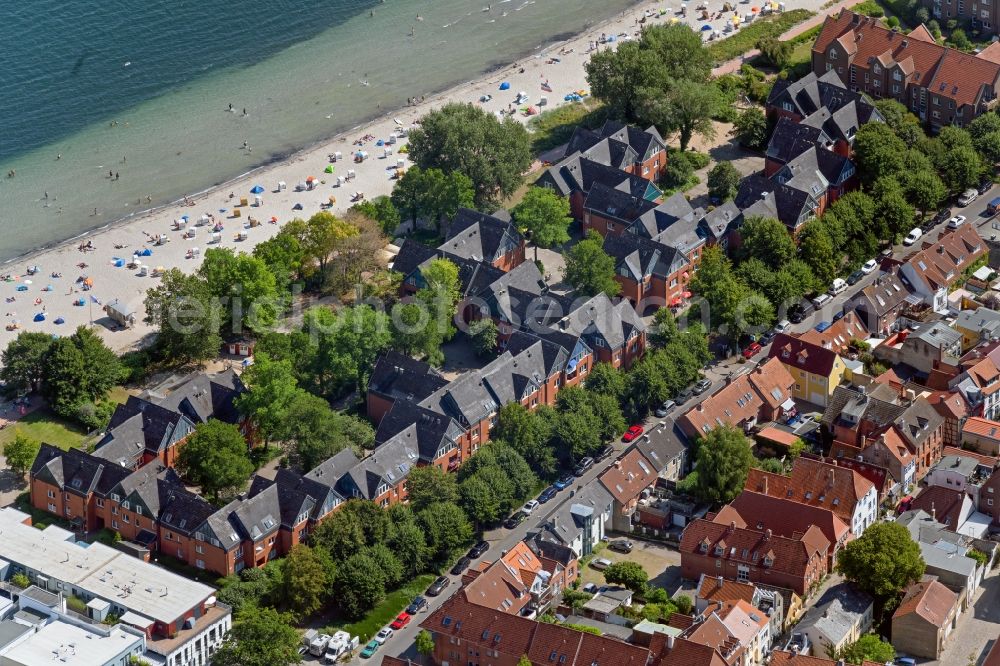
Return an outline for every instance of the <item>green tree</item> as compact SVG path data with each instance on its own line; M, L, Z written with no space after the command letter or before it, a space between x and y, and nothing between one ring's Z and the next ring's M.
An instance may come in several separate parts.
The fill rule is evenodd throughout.
M595 232L591 232L566 253L564 276L565 280L579 291L582 295L593 296L603 292L609 296L615 296L620 292L620 285L614 280L615 270L614 260L603 250L603 239Z
M487 358L496 354L498 341L498 330L496 324L492 319L487 318L472 322L469 326L468 332L476 355L481 358Z
M494 429L491 436L494 441L499 440L506 442L524 458L533 469L543 476L552 476L557 468L557 462L549 442L552 434L552 420L546 416L549 408L530 410L516 402L510 402L500 408L497 425Z
M763 111L755 105L740 112L730 133L737 138L742 146L751 150L760 151L766 147L769 139L769 131L767 119Z
M683 23L650 26L642 31L641 40L643 48L653 52L666 73L672 78L698 82L707 82L714 64L712 55L703 45L700 34Z
M737 496L743 489L753 458L750 448L750 442L742 432L733 426L723 425L714 428L699 440L696 458L697 480L693 490L701 499L717 504L727 503Z
M586 380L585 388L590 393L606 395L619 402L624 398L628 387L628 378L626 374L609 363L599 362L594 364ZM658 313L666 310L662 308Z
M374 441L374 431L369 423L351 415L335 412L325 400L299 390L290 401L285 412L285 420L279 438L288 444L302 470L307 472L345 448L370 448Z
M311 542L314 546L321 547L327 550L335 562L341 562L367 546L366 533L358 513L352 510L342 510L336 512L329 518L320 523L311 536ZM345 509L362 501L356 500L345 503Z
M6 385L6 391L12 395L40 391L46 374L47 367L45 361L53 342L53 337L48 333L23 331L7 345L0 359L0 380Z
M407 477L408 501L414 512L419 512L430 505L442 502L454 503L458 498L458 491L456 475L447 473L435 465L411 468Z
M605 579L609 584L618 585L622 585L634 592L641 593L645 590L648 582L648 575L641 565L636 562L628 561L623 561L614 563L606 568L603 573Z
M294 363L299 383L306 389L329 400L336 400L353 390L361 393L365 391L377 358L393 345L393 331L390 316L365 304L339 308L336 312L325 306L310 308L304 315L300 341L296 342Z
M363 552L376 562L380 569L384 574L386 590L391 590L397 588L402 581L404 573L403 566L401 562L388 546L383 543L376 543L366 548Z
M961 50L969 50L973 47L972 43L967 36L964 30L960 28L956 28L952 32L949 40L954 47Z
M653 316L653 322L649 336L649 341L652 346L657 347L662 347L670 343L678 335L678 329L676 321L672 313L669 308L663 307L657 310ZM592 381L591 377L588 381Z
M535 262L538 262L537 247L550 248L569 241L568 229L572 221L568 199L560 196L549 188L533 187L526 192L522 201L513 208L511 212L518 227L525 231L535 246L534 253Z
M212 664L220 666L282 666L301 663L301 658L297 650L300 644L299 632L292 626L290 617L271 608L248 605L241 610L236 617L231 630L226 636L222 644L212 656Z
M794 240L783 223L775 219L756 216L752 216L745 220L741 231L742 243L739 250L740 257L744 259L755 258L764 262L770 269L777 270L783 267L796 257L797 251Z
M911 583L919 579L926 567L918 546L905 526L891 522L877 522L867 528L861 536L845 546L838 557L837 570L861 589L878 598L886 599L899 593Z
M972 147L960 145L946 151L942 156L938 164L938 168L945 183L952 192L956 193L966 189L975 187L978 183L982 172L982 165L978 154Z
M14 473L23 478L32 465L40 450L40 442L17 431L13 440L9 441L3 448L3 453L8 465Z
M435 648L435 643L432 634L424 628L415 636L414 643L417 652L426 658L431 656Z
M947 189L940 177L933 171L929 169L907 172L903 178L903 188L906 201L912 203L914 207L922 213L936 209L947 194Z
M330 211L318 211L307 220L295 219L286 224L281 232L294 236L303 252L302 263L302 271L305 277L316 275L325 276L330 261L336 253L343 240L358 233L358 227L335 216Z
M425 170L415 166L408 170L397 182L390 197L392 205L405 213L414 224L421 218L433 223L438 230L444 220L453 218L461 207L469 207L473 205L474 194L472 181L464 174L454 171L447 174L438 168L429 168Z
M841 263L841 258L837 252L827 231L820 221L811 221L804 226L799 236L800 248L802 260L808 265L820 283L825 285L830 283L836 275Z
M711 140L716 135L712 119L720 107L721 101L717 88L698 81L682 79L674 82L666 93L650 98L646 103L646 113L655 124L664 128L669 132L678 131L680 152L686 151L692 137L697 134Z
M671 394L670 386L663 370L663 364L666 360L666 355L662 352L652 352L636 363L628 374L628 389L627 393L632 415L637 418L642 418L654 407L663 403Z
M297 237L282 230L271 238L261 242L252 250L252 255L264 262L275 278L276 289L279 293L287 291L289 284L299 276L302 268L303 250Z
M882 664L890 663L896 656L895 650L891 644L881 640L877 634L865 634L842 650L838 656L848 663L860 666L866 661Z
M925 136L919 119L902 104L895 99L888 99L875 100L875 105L892 131L903 141L906 146L912 147Z
M896 178L887 177L876 181L872 189L872 195L876 203L876 214L888 228L890 237L895 238L908 231L913 223L915 213L914 209L907 200L902 187Z
M402 566L404 577L409 579L423 571L427 561L428 549L422 529L416 524L415 520L405 523L393 522L388 541L388 546L397 557Z
M213 296L205 279L195 274L187 274L175 268L167 271L161 276L159 285L147 291L145 302L146 315L143 322L157 327L156 344L162 356L181 363L208 359L218 354L222 344L220 333L223 311L221 305Z
M359 619L383 600L386 588L386 577L378 562L365 552L356 552L348 557L340 566L334 587L335 595L339 607L347 618Z
M976 118L967 126L967 130L972 140L973 146L980 156L984 164L993 165L1000 161L1000 116L996 113L985 113Z
M291 549L286 556L282 567L283 579L283 595L286 602L293 612L300 618L306 617L319 611L328 597L335 577L335 571L333 563L328 552L321 548L314 549L299 543Z
M784 69L789 63L794 48L792 42L782 41L773 37L769 37L758 40L756 46L763 56L770 64L779 69Z
M892 130L888 125L881 123L866 123L859 128L854 139L854 149L858 172L862 182L872 183L885 176L895 176L903 170L903 156L906 151L906 144Z
M462 479L459 485L461 506L470 519L481 526L494 524L500 521L515 504L514 486L497 465L482 468Z
M231 491L243 486L253 471L253 465L247 456L247 444L238 428L231 424L213 419L196 425L193 432L181 449L178 459L178 467L189 481L200 486L203 492L218 500L223 491Z
M529 136L524 126L512 118L500 120L493 114L471 104L451 103L424 115L419 128L411 132L409 140L410 158L422 169L438 168L447 174L454 172L462 173L471 180L475 191L475 203L479 208L492 204L511 195L520 186L532 160Z
M123 370L118 358L91 329L81 326L72 335L54 340L43 361L47 369L42 386L42 393L56 412L67 417L75 417L80 406L89 402L93 403L102 400L108 392L123 377Z
M556 400L557 416L553 421L553 435L556 445L556 450L576 460L596 452L604 444L601 435L603 424L593 410L589 398L584 390L578 387L565 387L559 393Z
M466 546L472 539L472 527L463 511L458 505L448 502L438 502L430 505L418 512L418 520L424 531L431 558L442 561L458 550Z
M708 173L707 180L709 195L714 199L721 201L727 201L733 199L736 195L742 177L740 173L729 161L717 163Z
M587 80L592 95L606 105L611 115L626 121L640 121L640 110L637 103L636 91L651 88L659 85L662 78L663 65L652 51L639 42L630 41L620 44L616 50L600 50L592 54L585 66Z
M390 197L383 195L354 204L351 208L377 222L385 234L390 235L394 234L401 221L400 213L393 203Z
M246 369L241 377L242 382L249 390L238 397L236 403L237 409L251 420L260 435L268 442L281 435L285 432L288 408L298 396L299 389L297 385L291 362L287 360L272 360L266 353L256 352L253 364Z
M261 258L244 253L235 253L232 249L216 247L206 250L199 273L205 280L209 291L221 306L224 314L222 324L225 333L239 334L246 330L260 332L268 330L276 321L283 308L277 289L275 275Z

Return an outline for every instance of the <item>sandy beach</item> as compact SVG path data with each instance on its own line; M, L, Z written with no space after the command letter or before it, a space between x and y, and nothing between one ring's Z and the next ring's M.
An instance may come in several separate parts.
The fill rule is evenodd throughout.
M563 105L565 94L587 89L584 68L591 47L603 35L635 35L643 15L654 25L677 17L668 4L643 2L624 14L567 41L551 45L533 56L353 129L277 163L182 202L153 211L143 217L112 225L8 264L4 271L10 276L0 284L0 295L4 300L4 328L0 330L0 345L5 346L22 329L62 335L90 322L114 350L124 351L142 343L151 331L142 321L144 292L158 282L152 274L157 267L196 271L206 248L225 247L248 252L260 242L274 235L290 218L310 216L335 197L331 211L338 214L350 207L357 191L369 198L391 193L397 160L411 164L398 150L407 143L404 137L386 148L375 144L400 133L429 111L451 102L472 102L492 112L507 110L521 90L529 96L528 104L538 104L540 97L547 97L547 109ZM116 299L134 309L137 323L133 328L114 330L102 306ZM115 265L130 262L134 253L148 248L153 254L139 259L150 271L144 277L138 269ZM224 226L216 243L210 243L212 226L195 224L205 214ZM692 2L686 21L697 29L707 23L720 30L722 21L707 22L696 19ZM817 0L787 1L788 8L803 7L819 9ZM302 192L296 188L312 176L319 184ZM367 151L368 159L357 164L351 159L357 150ZM338 152L343 156L328 174L329 156ZM254 205L253 186L263 187L260 204ZM349 169L356 175L338 187L337 176L347 176ZM153 238L165 233L168 243L154 246ZM84 276L94 284L88 292L81 291ZM183 215L189 218L184 228L174 228ZM711 2L712 14L721 9L721 2ZM250 229L248 219L252 217L261 223ZM81 242L90 244L93 250L80 251ZM499 91L501 81L510 83L509 90ZM37 266L37 274L27 275L27 268ZM354 141L371 136L360 148ZM526 123L529 118L519 113L515 117ZM249 205L237 206L243 198Z

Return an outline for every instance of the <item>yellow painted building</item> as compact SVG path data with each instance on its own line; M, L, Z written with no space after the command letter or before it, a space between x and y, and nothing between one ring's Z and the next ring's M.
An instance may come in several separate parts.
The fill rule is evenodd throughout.
M786 334L779 334L772 343L769 356L777 359L783 364L795 381L792 390L793 397L825 408L836 387L843 381L848 370L844 361L836 352L816 344L804 341Z

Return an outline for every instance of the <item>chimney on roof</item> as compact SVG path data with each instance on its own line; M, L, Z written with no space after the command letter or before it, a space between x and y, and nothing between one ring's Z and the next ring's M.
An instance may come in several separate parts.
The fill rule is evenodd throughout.
M772 535L772 531L769 527L765 532L765 536L764 537L765 541L769 541L771 539Z
M931 514L932 520L936 520L936 509L935 504L936 503L932 502L931 507Z
M766 476L763 478L762 489L762 494L767 495L768 491L768 480Z
M722 575L718 575L716 576L717 588L722 588L724 583L724 579Z

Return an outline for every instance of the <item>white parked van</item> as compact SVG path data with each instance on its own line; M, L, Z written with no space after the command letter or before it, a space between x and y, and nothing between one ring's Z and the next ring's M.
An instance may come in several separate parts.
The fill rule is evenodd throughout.
M913 228L909 233L903 240L903 244L908 246L912 245L918 241L922 237L923 233L920 228Z
M811 302L817 310L818 310L827 304L832 300L832 296L828 294L821 294L813 298Z
M829 294L835 296L845 291L848 285L847 285L846 281L840 278L835 278L833 282L829 291Z

